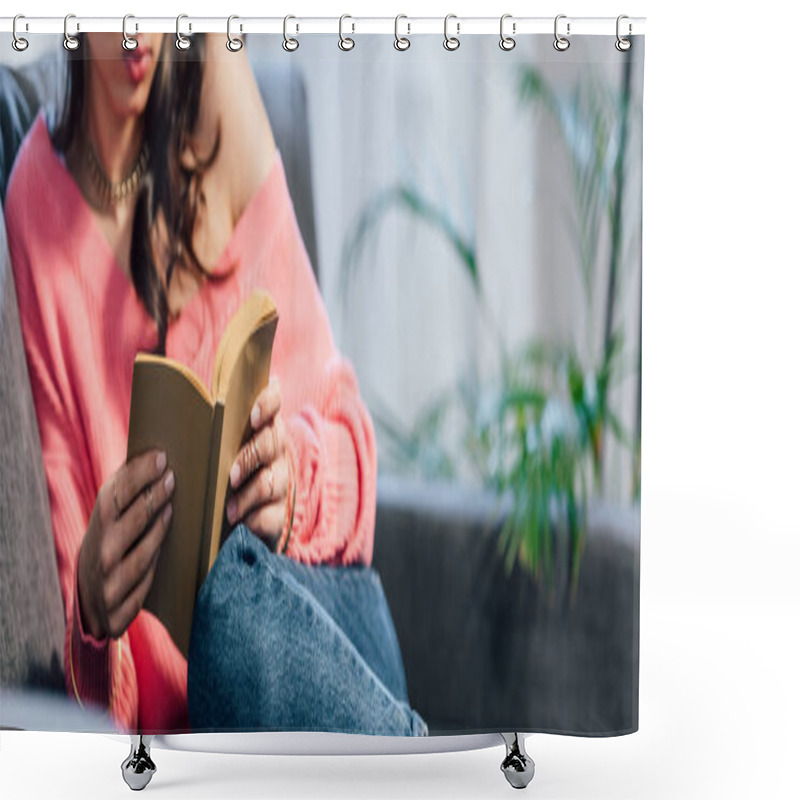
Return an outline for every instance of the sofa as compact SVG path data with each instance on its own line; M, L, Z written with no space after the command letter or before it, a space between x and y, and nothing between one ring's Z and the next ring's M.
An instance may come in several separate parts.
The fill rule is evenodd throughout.
M566 603L562 575L554 600L520 567L507 575L496 543L509 500L499 506L491 493L458 485L422 483L384 473L380 461L373 565L380 575L393 617L404 661L411 704L427 720L431 733L529 730L556 730L576 733L629 732L638 728L638 618L639 510L592 504L577 603ZM80 709L66 697L63 658L64 620L37 425L29 385L4 226L0 215L0 586L0 726L52 730L110 730L103 715ZM317 260L307 102L302 76L288 61L253 59L254 69L282 156L301 231L315 271ZM8 177L17 148L39 107L51 105L64 74L48 61L26 59L18 69L0 65L0 201L4 200Z

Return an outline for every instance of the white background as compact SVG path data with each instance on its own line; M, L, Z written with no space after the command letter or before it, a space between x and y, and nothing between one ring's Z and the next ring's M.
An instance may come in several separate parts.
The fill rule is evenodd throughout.
M684 1L617 4L571 0L570 5L406 0L402 6L348 0L347 7L301 0L278 6L245 0L230 8L215 0L138 0L129 7L97 0L67 5L61 0L23 1L18 9L4 3L3 14L172 15L189 11L196 15L369 15L552 16L647 16L644 109L644 303L640 731L632 736L603 740L534 735L527 740L538 770L527 794L541 798L795 798L800 792L794 762L800 742L797 640L800 629L800 595L796 583L800 527L797 516L798 394L798 203L797 42L800 8L791 4L759 3L746 11L729 3L698 5ZM511 792L498 768L504 751L500 747L469 753L392 757L253 757L153 751L158 769L147 796L176 798L333 797L508 797ZM130 797L119 770L128 747L100 735L0 733L0 792L3 797Z

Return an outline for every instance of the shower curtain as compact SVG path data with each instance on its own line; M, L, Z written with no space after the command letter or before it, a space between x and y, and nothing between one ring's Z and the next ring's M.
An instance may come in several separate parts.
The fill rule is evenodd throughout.
M46 729L160 733L292 730L427 736L508 731L614 736L638 729L639 571L641 456L642 115L644 36L621 51L613 35L575 35L562 50L551 35L526 35L501 48L499 36L476 35L445 48L441 37L366 35L298 35L297 42L274 35L189 35L182 50L171 35L143 34L129 51L116 34L80 34L73 50L58 36L34 36L24 53L0 37L0 295L0 415L2 419L0 683Z

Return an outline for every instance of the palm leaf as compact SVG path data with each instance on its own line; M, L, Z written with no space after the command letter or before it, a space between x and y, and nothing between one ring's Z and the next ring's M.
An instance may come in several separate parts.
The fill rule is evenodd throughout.
M342 279L340 285L342 300L346 302L355 270L360 262L363 249L369 236L375 232L390 210L398 208L408 212L440 232L452 246L478 294L481 290L475 245L468 237L461 233L447 212L426 199L416 187L407 183L399 183L380 192L369 201L358 218L352 231L344 240L342 255Z

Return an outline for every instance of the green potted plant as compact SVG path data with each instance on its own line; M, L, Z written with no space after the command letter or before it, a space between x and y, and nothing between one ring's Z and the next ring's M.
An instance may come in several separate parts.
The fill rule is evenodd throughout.
M564 552L571 601L576 599L581 555L585 546L587 501L593 486L602 484L603 452L609 434L638 456L640 434L627 431L610 405L610 389L624 374L622 330L615 319L615 305L623 264L621 204L625 186L624 170L630 96L629 65L617 93L599 84L578 84L570 96L555 92L536 69L525 66L520 77L520 102L544 110L557 126L568 157L574 190L578 258L587 313L595 291L600 234L607 229L611 243L602 340L589 357L581 357L574 345L533 338L511 354L487 305L473 236L458 229L445 208L431 202L411 180L389 186L369 201L344 242L342 291L345 301L366 240L373 236L390 210L399 208L438 231L451 244L476 293L480 310L499 350L500 374L481 385L472 374L464 376L420 414L408 430L377 402L372 404L373 417L384 437L395 470L428 478L458 479L468 465L499 498L509 493L513 501L498 538L508 572L517 562L546 584L552 598L558 554ZM461 439L458 453L448 452L440 431L453 414L460 420ZM559 531L566 533L566 547L559 547ZM632 492L638 495L638 480Z

